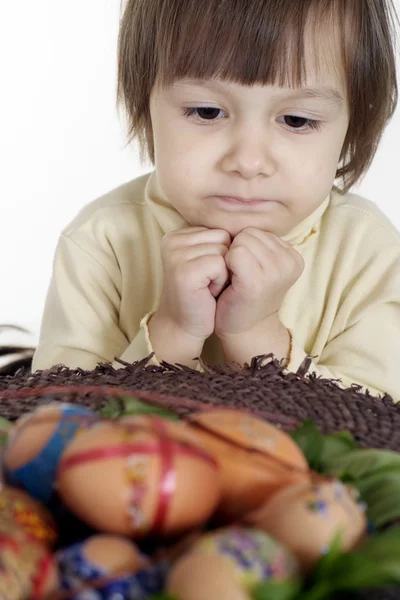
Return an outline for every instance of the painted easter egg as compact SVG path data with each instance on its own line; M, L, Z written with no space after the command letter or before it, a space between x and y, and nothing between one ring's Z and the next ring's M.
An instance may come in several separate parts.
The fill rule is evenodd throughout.
M10 430L4 453L4 471L7 482L14 486L25 489L30 495L44 503L48 503L51 499L57 466L61 455L67 443L84 427L98 418L93 411L77 405L62 403L50 403L20 418Z
M31 538L27 538L25 532L21 529L17 528L12 532L5 534L0 534L0 597L4 600L20 600L24 599L37 600L45 597L59 589L60 582L57 564L54 555L47 550L44 544L38 542Z
M290 486L280 491L268 502L258 510L251 514L246 516L246 521L270 534L291 550L305 569L309 568L324 554L328 551L336 535L341 535L341 544L344 551L350 550L363 540L367 527L367 519L363 505L358 504L352 490L338 481L329 481L316 484L304 483Z
M220 491L218 470L214 460L199 448L177 442L155 432L127 427L116 421L95 424L74 438L67 447L60 462L57 477L57 489L65 505L84 522L97 529L107 532L139 537L152 533L165 534L179 533L205 522L214 510L219 498Z
M172 597L184 600L219 600L223 599L236 600L251 600L250 594L240 583L229 563L223 557L200 553L188 553L177 561L172 568L167 577L166 590Z
M83 541L57 551L57 558L61 574L62 590L74 592L73 596L75 600L86 598L88 593L82 586L89 583L93 593L103 600L113 600L117 598L129 598L133 600L143 600L151 595L162 591L164 585L166 569L164 565L151 565L149 561L132 541L126 538L109 534L98 534L90 537Z
M43 505L23 491L9 486L3 486L0 490L0 533L4 535L12 533L18 527L24 531L28 539L32 539L44 544L50 548L54 545L57 539L57 531L55 521L51 513Z
M236 526L217 529L200 537L193 545L190 551L193 552L222 557L232 568L238 581L248 590L256 584L269 580L285 580L290 579L297 575L300 571L298 562L292 553L264 531L242 527Z
M219 514L226 517L238 517L262 505L280 489L290 484L310 481L310 474L307 462L301 450L289 435L272 425L243 411L222 408L211 411L196 413L190 416L189 421L207 450L216 460L220 469L222 490L220 503L218 509Z

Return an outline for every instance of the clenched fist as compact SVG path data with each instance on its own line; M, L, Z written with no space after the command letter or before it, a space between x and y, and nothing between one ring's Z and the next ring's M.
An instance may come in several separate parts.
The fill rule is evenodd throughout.
M164 277L163 291L157 316L176 330L200 340L202 343L213 333L215 324L216 299L228 281L229 273L225 262L225 258L231 243L231 238L228 232L217 229L213 230L203 227L190 227L169 233L164 236L161 247Z
M295 249L275 235L250 226L237 234L224 257L227 268L231 274L231 285L223 291L217 303L215 326L215 333L221 340L240 334L255 332L266 323L280 308L285 295L300 276L304 268L304 262L302 257Z

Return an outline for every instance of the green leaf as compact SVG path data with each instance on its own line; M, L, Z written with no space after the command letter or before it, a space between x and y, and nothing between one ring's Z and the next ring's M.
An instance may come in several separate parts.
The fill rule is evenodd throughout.
M266 581L254 587L251 593L252 600L290 600L297 598L302 586L302 582L295 580L289 580L285 581Z
M359 549L347 553L341 552L338 546L334 549L333 554L324 556L311 574L306 584L307 589L299 595L299 600L321 600L330 596L337 592L348 592L375 587L400 584L400 527L394 527L383 532L370 536Z
M326 473L326 464L334 458L345 454L356 449L357 445L350 433L346 432L342 432L326 435L321 434L312 420L306 420L299 428L291 432L292 437L302 450L311 469L321 473Z
M12 425L12 423L6 419L2 417L0 417L0 447L5 445L7 441L8 437L8 431Z
M147 414L168 418L172 420L178 420L178 418L175 414L168 410L145 402L133 396L131 397L123 397L119 399L113 398L101 409L100 414L107 418L117 418L123 416L133 416Z
M400 526L396 525L387 529L384 531L370 535L365 541L353 554L355 554L369 558L379 562L384 561L396 560L400 566Z
M400 518L400 472L388 472L374 473L361 479L357 482L353 484L358 490L367 507L367 515L374 525L379 528Z
M330 577L331 572L337 572L336 566L344 554L342 547L342 534L340 533L335 536L330 545L329 551L321 557L314 567L312 574L312 581L324 580Z
M316 471L320 471L320 457L324 441L323 437L317 428L314 422L310 420L307 420L298 428L290 433L293 439L301 449L307 461L310 468Z
M326 464L327 474L334 475L341 479L346 478L353 481L357 481L364 477L378 472L389 471L400 471L400 453L386 450L368 449L359 449L340 455L331 457Z

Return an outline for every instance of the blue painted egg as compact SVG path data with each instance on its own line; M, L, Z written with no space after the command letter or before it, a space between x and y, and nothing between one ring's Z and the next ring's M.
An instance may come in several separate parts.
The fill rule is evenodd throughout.
M59 550L56 554L61 575L62 589L70 592L74 592L73 600L113 600L117 599L144 600L151 595L162 591L164 584L168 565L164 562L151 565L149 561L130 539L110 534L97 534L67 548ZM83 589L82 585L90 583L90 587Z
M6 481L13 486L24 489L33 497L44 503L48 503L52 497L57 467L61 456L66 446L79 430L97 421L99 417L91 410L78 405L63 403L50 403L20 418L10 431L4 453L4 469Z

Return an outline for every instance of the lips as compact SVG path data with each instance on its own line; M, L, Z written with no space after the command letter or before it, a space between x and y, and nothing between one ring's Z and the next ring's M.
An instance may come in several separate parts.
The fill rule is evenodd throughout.
M223 195L225 196L218 196L221 198L227 198L239 201L244 203L253 202L264 202L268 200L266 199L254 197L248 198L238 197L227 195Z
M216 196L223 201L231 204L252 205L262 204L263 203L268 202L268 200L262 199L257 198L245 199L239 197L225 196Z

